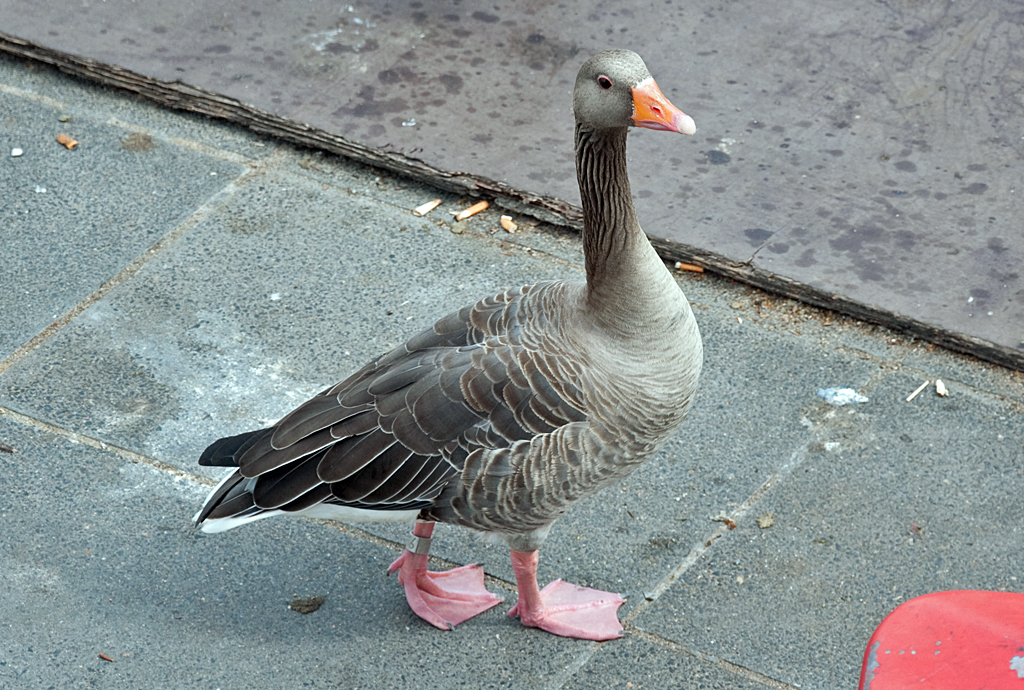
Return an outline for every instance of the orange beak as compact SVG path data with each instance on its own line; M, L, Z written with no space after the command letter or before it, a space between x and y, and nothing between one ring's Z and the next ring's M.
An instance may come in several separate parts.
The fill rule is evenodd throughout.
M651 129L677 132L682 134L691 135L697 131L693 119L671 104L658 87L652 77L641 82L632 89L634 108L633 122L637 126Z

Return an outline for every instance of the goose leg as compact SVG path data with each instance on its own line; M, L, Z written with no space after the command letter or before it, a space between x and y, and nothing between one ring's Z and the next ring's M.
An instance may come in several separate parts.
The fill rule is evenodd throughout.
M428 555L433 526L432 522L417 522L412 533L416 538L413 552L407 549L391 565L387 573L399 572L398 580L404 587L409 607L421 618L438 628L448 630L502 602L502 598L493 595L484 587L484 574L481 566L472 564L441 572L428 572Z
M609 640L621 637L622 627L617 618L616 611L625 600L618 594L587 588L556 580L539 591L536 575L539 558L537 551L526 553L511 551L511 558L518 585L519 599L508 615L517 616L524 625L540 628L557 635L590 640Z

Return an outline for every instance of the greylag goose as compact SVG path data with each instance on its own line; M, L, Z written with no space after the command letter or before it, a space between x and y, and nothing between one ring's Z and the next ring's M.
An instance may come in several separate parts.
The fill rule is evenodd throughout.
M412 610L429 623L447 630L502 601L485 589L481 566L467 565L445 572L428 572L427 559L434 522L455 524L496 537L509 545L520 598L508 615L558 635L597 640L620 637L619 595L555 581L540 590L536 578L538 551L554 521L574 503L629 475L677 429L690 407L702 362L702 342L688 302L638 225L627 176L626 139L630 126L694 134L694 121L671 104L661 92L640 57L629 50L604 51L586 62L577 75L574 92L576 166L583 207L586 281L546 281L503 293L454 312L291 412L272 427L217 440L200 456L199 465L236 467L210 495L194 519L204 532L218 532L276 514L345 520L415 520L412 543L393 564Z

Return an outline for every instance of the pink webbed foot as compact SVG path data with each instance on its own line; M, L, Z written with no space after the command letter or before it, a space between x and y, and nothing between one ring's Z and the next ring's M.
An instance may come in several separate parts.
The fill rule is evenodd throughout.
M434 572L427 571L427 554L415 554L407 549L391 564L388 573L399 572L399 582L403 585L408 603L413 612L432 625L446 631L500 603L504 600L485 589L483 568L478 565L466 565L448 571Z
M538 560L537 552L524 554L512 551L512 559L520 594L518 601L508 615L517 616L524 625L540 628L556 635L599 641L619 638L623 629L617 617L617 610L625 600L618 594L587 588L557 580L553 581L542 590L538 590L536 571Z

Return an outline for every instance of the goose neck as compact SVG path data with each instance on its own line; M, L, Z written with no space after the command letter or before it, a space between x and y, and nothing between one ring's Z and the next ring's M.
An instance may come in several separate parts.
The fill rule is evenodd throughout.
M576 164L583 211L583 240L588 284L594 289L607 274L609 262L623 252L632 235L639 233L639 226L632 201L626 162L626 128L606 130L589 130L576 123Z
M662 292L676 286L665 284L665 278L671 279L640 227L632 200L626 164L626 128L598 130L587 129L576 123L576 162L583 212L583 245L586 265L588 302L592 310L603 313L624 328L631 329L638 324L626 323L638 320L645 321L654 314L646 314Z

